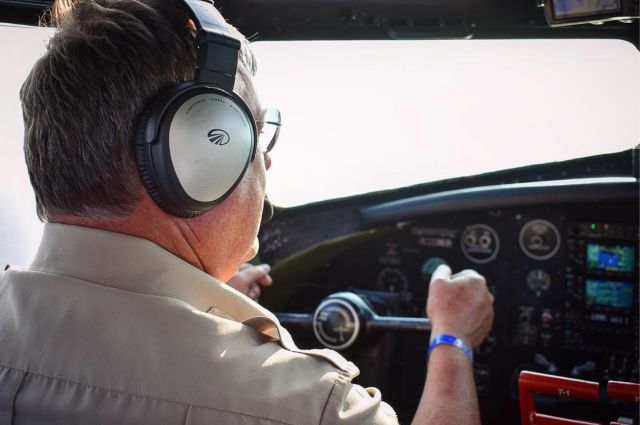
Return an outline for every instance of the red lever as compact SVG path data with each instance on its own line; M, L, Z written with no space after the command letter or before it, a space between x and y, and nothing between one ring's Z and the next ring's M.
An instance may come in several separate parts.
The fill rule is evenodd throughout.
M602 425L599 423L579 420L575 420L542 414L534 412L533 422L532 423L536 425Z
M560 396L560 397L586 399L587 400L599 400L599 384L595 382L567 378L549 375L526 371L522 371L519 378L519 394L522 425L600 425L599 423L579 420L575 420L540 414L535 411L535 406L534 393L541 393Z
M635 402L640 402L640 384L616 381L609 381L607 385L607 396L612 399Z

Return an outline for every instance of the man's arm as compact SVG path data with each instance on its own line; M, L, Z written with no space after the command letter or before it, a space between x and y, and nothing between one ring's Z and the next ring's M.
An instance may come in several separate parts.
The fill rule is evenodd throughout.
M487 289L485 279L475 272L468 270L452 276L448 266L440 266L433 275L430 285L427 313L432 322L431 339L443 334L456 336L472 347L478 347L492 327L493 319L493 297ZM477 396L471 362L462 350L451 345L442 344L435 347L430 355L426 383L419 405L412 425L429 424L480 424Z

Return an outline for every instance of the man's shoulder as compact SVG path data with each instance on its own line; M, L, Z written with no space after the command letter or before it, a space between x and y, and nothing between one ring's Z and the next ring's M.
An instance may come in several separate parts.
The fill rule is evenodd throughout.
M306 423L313 417L320 417L336 380L347 372L322 357L291 351L249 326L227 318L200 311L187 303L173 298L125 291L63 276L9 268L0 278L0 318L4 330L0 337L13 348L3 354L0 363L37 374L142 397L148 397L185 404L214 412L220 410L264 418L290 418L292 423Z

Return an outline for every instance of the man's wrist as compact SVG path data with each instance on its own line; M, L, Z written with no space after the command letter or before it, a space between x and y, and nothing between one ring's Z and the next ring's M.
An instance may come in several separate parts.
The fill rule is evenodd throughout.
M473 365L473 351L471 347L462 339L454 335L445 333L439 333L437 334L432 334L431 341L428 347L428 353L431 354L433 350L440 346L445 345L452 346L456 348L462 352L469 360Z

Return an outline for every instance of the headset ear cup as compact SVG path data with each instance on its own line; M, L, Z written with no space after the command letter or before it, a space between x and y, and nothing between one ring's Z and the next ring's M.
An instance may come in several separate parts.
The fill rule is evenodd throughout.
M241 98L213 87L187 83L160 94L139 115L133 141L135 158L140 177L149 195L159 207L169 214L184 218L196 217L203 214L225 200L240 182L250 163L254 152L257 134L256 127L251 111ZM152 143L148 142L150 130L154 133Z
M200 212L186 211L182 209L175 208L167 202L160 194L156 186L153 165L149 153L149 147L145 141L145 133L148 121L151 115L151 110L146 110L140 115L136 129L134 146L135 154L135 158L140 177L149 195L158 206L166 212L179 217L188 218L194 217L203 214Z

